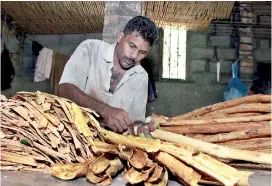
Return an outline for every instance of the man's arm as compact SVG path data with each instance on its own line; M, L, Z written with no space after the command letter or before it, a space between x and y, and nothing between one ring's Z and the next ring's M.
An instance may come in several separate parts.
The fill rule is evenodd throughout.
M120 109L108 106L101 102L91 97L84 93L84 88L86 85L86 80L89 74L89 69L91 68L93 61L93 55L97 50L97 44L90 40L86 40L81 43L77 48L69 60L66 64L59 84L58 91L58 95L69 99L73 101L79 105L85 107L90 108L98 112L103 119L105 124L109 126L113 131L117 131L121 132L127 129L127 126L132 122L128 118L128 114L124 111Z
M68 83L63 83L58 86L58 96L63 97L69 99L73 101L77 104L83 107L90 108L94 110L101 115L102 115L103 110L106 106L105 104L95 99L94 99L86 94L77 87L75 85Z
M72 100L77 104L84 107L90 108L96 111L100 115L101 115L106 125L110 127L113 131L117 132L122 132L126 130L129 124L130 126L131 122L128 118L128 115L124 110L117 108L109 106L89 96L79 89L79 88L72 84L68 83L63 83L58 86L58 96L67 98L68 99Z

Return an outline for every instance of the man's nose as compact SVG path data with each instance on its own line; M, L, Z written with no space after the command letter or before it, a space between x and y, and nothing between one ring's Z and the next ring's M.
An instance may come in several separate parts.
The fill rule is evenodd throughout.
M130 54L130 58L131 58L135 60L137 57L138 52L135 50L133 50Z

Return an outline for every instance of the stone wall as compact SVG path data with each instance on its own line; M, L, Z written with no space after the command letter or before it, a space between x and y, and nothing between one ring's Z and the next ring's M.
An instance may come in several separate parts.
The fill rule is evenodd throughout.
M48 80L43 81L39 82L34 82L34 75L36 62L37 58L32 53L32 41L36 41L45 47L49 48L64 55L71 56L78 45L83 41L87 39L102 39L102 33L91 33L87 34L73 34L51 35L28 35L24 42L23 48L23 52L17 57L21 60L12 61L15 68L15 77L12 83L12 88L1 92L8 97L13 96L16 92L21 91L36 91L38 90L44 92L51 93L50 81ZM7 43L9 47L12 46L13 40L9 39ZM16 56L11 54L11 57Z
M255 37L253 40L253 56L254 62L258 62L271 63L271 39L263 38L259 38Z
M113 43L117 41L117 37L119 32L123 29L127 22L132 18L136 16L141 15L142 7L142 2L140 1L106 1L105 4L105 12L104 23L103 36L103 40L109 43Z
M158 99L151 103L148 103L147 108L147 116L153 113L162 114L166 116L174 116L191 111L197 108L223 101L223 91L232 76L231 71L231 65L235 59L235 50L231 36L231 27L221 27L217 24L217 35L212 34L212 28L210 28L205 32L195 32L189 31L187 34L187 71L186 81L176 82L172 80L157 81L156 86L158 94ZM158 42L158 44L153 47L151 52L148 56L152 62L154 67L154 73L160 73L162 69L160 66L161 61L158 54L161 54L162 42ZM216 61L214 57L216 52L218 60L224 59L221 63L221 70L220 81L217 83L216 74ZM222 30L229 29L230 32L222 32ZM160 68L156 70L158 66Z
M158 93L158 99L147 105L147 115L151 115L153 113L162 114L166 116L174 116L188 112L201 107L223 101L223 93L225 88L232 77L231 63L237 59L235 48L235 40L232 34L233 27L229 24L216 24L216 33L214 33L214 28L211 24L207 31L208 32L188 32L187 41L187 80L182 82L168 81L160 81L159 77L157 79L156 86ZM263 8L253 6L253 16L252 21L255 25L258 20L259 22L258 26L253 26L252 31L253 32L252 41L253 70L256 71L256 63L260 62L271 63L271 25L267 24L271 22L271 12L268 10L264 12ZM162 42L160 42L153 47L148 57L153 63L155 76L160 76L162 70L161 66L162 60L161 55ZM218 59L224 59L221 63L221 73L219 82L216 81L216 61L214 57L215 52ZM246 36L240 33L243 42L246 43ZM246 86L250 88L250 81L245 81Z
M236 60L235 55L235 49L233 45L231 40L230 33L225 35L211 35L211 32L200 33L194 32L188 32L188 43L187 47L188 52L187 59L187 65L189 69L189 72L187 76L187 79L192 81L196 83L216 83L217 61L223 59L223 60L220 64L220 83L224 83L228 82L228 81L231 76L231 66L233 61Z

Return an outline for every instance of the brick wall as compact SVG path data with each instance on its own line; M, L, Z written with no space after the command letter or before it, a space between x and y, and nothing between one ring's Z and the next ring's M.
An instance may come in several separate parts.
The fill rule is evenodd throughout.
M253 56L254 62L260 62L271 63L271 39L261 38L255 38L253 42Z
M36 63L37 57L32 54L32 40L36 41L48 48L52 49L57 52L70 56L81 42L87 39L102 39L102 33L91 33L87 34L73 34L51 35L27 35L27 37L31 39L25 39L23 47L23 51L21 55L11 55L13 60L15 56L18 57L19 61L12 60L15 70L15 77L12 82L12 88L1 92L8 97L14 96L16 92L21 91L34 91L34 92L38 90L44 92L51 93L50 81L48 80L43 81L39 82L33 82ZM13 44L13 40L9 39L7 44L9 45Z
M239 55L240 63L240 78L244 80L251 80L253 75L253 65L254 67L253 58L253 36L254 38L253 32L252 17L253 13L252 8L252 4L247 2L240 2L240 16L242 25L239 27L240 35Z
M142 2L140 1L106 1L105 4L105 14L104 21L103 36L103 40L109 43L113 43L117 41L117 37L119 32L123 29L127 22L132 18L136 16L141 15L142 7Z
M187 51L188 49L187 61L187 65L189 69L187 77L189 81L192 80L195 84L203 83L208 84L213 83L217 83L216 78L217 66L216 62L222 59L224 60L220 64L220 82L218 83L224 84L228 82L231 77L231 66L233 61L236 60L235 51L234 45L231 36L231 32L223 33L218 30L223 29L227 29L231 30L231 26L222 28L219 24L216 27L216 35L212 30L212 28L209 28L208 32L188 32Z
M174 116L191 111L198 108L222 101L223 101L223 93L225 88L228 84L232 77L231 66L232 62L237 59L237 54L235 48L237 40L236 41L232 34L233 27L229 24L216 24L216 32L214 35L214 29L212 25L208 28L207 32L188 32L187 43L187 82L161 81L157 81L156 86L158 93L158 99L155 101L147 105L147 115L151 115L153 113L162 114L166 116ZM256 70L255 66L256 62L262 62L271 63L271 23L269 26L270 21L264 21L271 19L271 9L265 8L265 2L256 2L257 6L253 5L252 9L252 21L254 25L258 22L258 26L253 26L252 30L253 36L249 38L242 34L243 37L241 39L243 43L250 43L252 40L252 50L251 54L253 57L253 70ZM162 47L159 41L159 45L154 45L148 57L152 60L155 76L161 73L161 63L162 61L160 57ZM216 82L216 60L212 59L214 55L214 50L215 49L219 60L223 58L225 59L221 63L221 71L220 82ZM246 86L249 87L251 82L245 81ZM252 70L250 75L252 77ZM258 5L261 3L264 5Z

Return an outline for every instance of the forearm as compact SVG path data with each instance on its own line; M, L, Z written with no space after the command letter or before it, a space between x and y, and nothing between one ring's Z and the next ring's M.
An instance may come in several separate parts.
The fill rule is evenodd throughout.
M71 100L77 104L83 107L89 108L93 110L94 110L101 115L103 115L103 111L104 109L107 105L102 102L95 99L89 96L79 89L79 88L72 84L66 83L62 84L61 83L58 87L58 96L66 98Z

